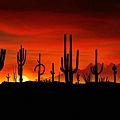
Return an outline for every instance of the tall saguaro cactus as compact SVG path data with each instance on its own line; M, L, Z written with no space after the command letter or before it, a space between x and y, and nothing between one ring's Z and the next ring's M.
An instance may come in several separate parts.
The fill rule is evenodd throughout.
M21 44L19 52L17 52L17 58L18 70L18 74L20 77L19 81L20 79L20 83L22 83L23 79L22 80L23 67L24 63L25 65L26 59L26 50L24 50L24 47L23 49Z
M78 68L79 54L79 50L77 50L76 55L76 66L74 70L72 67L72 36L70 33L70 49L69 54L67 54L66 50L67 52L66 47L66 34L64 34L64 67L63 64L63 57L61 57L61 66L60 70L64 73L65 77L65 80L67 84L68 82L73 84L73 74L77 72Z
M38 82L40 82L40 76L43 75L45 71L45 66L43 64L41 64L41 54L39 53L39 59L37 60L38 64L35 66L34 71L36 71L36 69L38 67ZM41 72L41 65L43 67L43 71ZM40 73L41 72L41 73Z
M114 67L113 65L112 69L114 73L114 83L116 83L116 77L117 71L117 67L114 63Z
M1 49L0 54L0 71L3 69L4 65L5 58L6 52L6 50L5 49Z
M91 72L94 76L95 74L95 82L98 82L98 75L101 74L101 73L103 69L103 64L104 66L103 62L100 70L98 73L98 59L97 61L98 54L98 50L96 48L95 53L95 65L92 67L90 67Z
M54 82L54 73L55 75L54 68L54 63L52 63L52 71L49 72L52 74L52 82Z

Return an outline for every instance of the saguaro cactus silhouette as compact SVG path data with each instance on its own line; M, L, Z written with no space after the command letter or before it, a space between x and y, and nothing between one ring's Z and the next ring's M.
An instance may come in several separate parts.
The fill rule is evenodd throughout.
M54 73L55 75L54 68L54 63L52 63L52 71L49 72L52 74L52 82L54 82Z
M13 79L15 83L17 80L16 67L17 66L13 67Z
M23 79L22 79L23 65L25 64L26 60L26 50L24 50L24 47L23 49L21 44L19 52L17 52L17 58L18 70L18 74L20 77L19 81L20 79L20 83L22 83Z
M41 64L41 54L39 53L39 59L37 60L38 64L35 66L34 71L36 71L36 69L38 67L38 82L40 82L40 76L43 75L45 71L45 66L43 64ZM43 71L41 72L41 65L43 67ZM41 73L40 73L41 72Z
M92 74L95 75L95 82L98 82L98 75L101 74L101 73L103 69L103 62L100 70L98 73L98 61L97 63L98 59L97 61L98 54L98 50L96 48L95 53L95 66L91 67L90 68Z
M0 54L0 71L3 69L4 65L5 58L6 52L6 50L5 49L1 49Z
M116 77L117 71L117 67L114 63L114 67L113 65L112 69L114 73L114 83L116 83Z
M78 68L79 53L79 50L77 50L76 55L77 53L76 58L76 66L74 70L72 67L72 36L70 33L70 50L69 54L67 54L66 49L66 34L64 34L64 67L63 64L63 57L61 57L61 66L60 70L64 73L65 77L65 79L66 83L71 82L69 83L73 83L73 74L77 72ZM69 74L69 78L68 76Z
M10 76L8 72L8 75L6 77L8 82L9 82Z

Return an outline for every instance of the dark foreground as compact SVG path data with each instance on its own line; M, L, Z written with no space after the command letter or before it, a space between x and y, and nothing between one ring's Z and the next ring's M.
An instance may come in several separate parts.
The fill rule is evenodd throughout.
M29 82L28 82L20 84L18 83L4 83L0 85L0 108L2 112L0 113L2 116L2 113L7 114L3 117L5 118L14 119L12 118L21 119L29 119L31 118L36 119L40 119L44 120L49 119L54 119L58 120L59 119L63 120L65 119L80 120L80 118L90 118L88 119L95 118L96 120L101 119L111 118L114 119L117 115L120 119L120 113L119 115L120 107L120 84L106 83L101 83L97 84L93 83L89 84L85 84L77 85L78 84L71 85L63 83L43 83Z

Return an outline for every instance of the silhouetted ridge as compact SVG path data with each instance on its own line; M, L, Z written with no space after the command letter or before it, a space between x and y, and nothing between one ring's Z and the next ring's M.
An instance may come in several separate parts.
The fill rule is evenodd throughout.
M14 118L14 114L17 114L19 111L21 114L21 110L25 112L25 114L28 118L32 116L42 118L42 117L46 118L49 114L49 119L56 115L57 115L57 118L61 118L62 119L66 117L69 118L73 118L71 119L77 120L81 118L85 118L101 116L103 117L105 115L101 115L101 108L103 113L105 112L107 117L108 118L109 118L109 114L113 114L120 106L119 102L120 100L120 84L116 83L95 83L95 82L87 84L74 84L58 82L52 82L48 83L44 82L33 82L27 81L29 82L23 82L22 84L9 82L3 82L0 86L0 93L1 109L7 114L11 114ZM23 112L21 116L24 114Z

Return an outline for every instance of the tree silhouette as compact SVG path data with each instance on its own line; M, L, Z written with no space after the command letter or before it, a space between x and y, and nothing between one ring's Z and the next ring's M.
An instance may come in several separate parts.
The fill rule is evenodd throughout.
M36 71L36 69L38 67L38 82L40 82L40 76L44 74L45 71L45 66L43 64L41 64L41 54L39 53L39 57L37 61L39 63L35 66L34 71ZM41 65L43 67L43 71L41 72ZM41 73L40 73L41 72Z
M24 47L23 49L21 44L19 52L17 52L17 58L18 70L18 74L20 77L19 81L20 79L20 83L22 83L23 79L22 79L23 65L25 64L26 60L26 50L24 50Z
M76 55L77 53L76 58L76 66L74 70L72 67L72 36L70 33L70 50L69 54L67 54L66 49L66 34L64 34L64 67L63 64L63 57L61 57L61 66L60 70L64 73L65 77L65 79L66 83L70 83L73 84L73 74L77 72L78 68L79 54L79 50L77 50ZM69 78L68 76L69 74Z
M98 73L98 64L97 60L98 62L97 58L98 54L98 50L96 48L95 53L95 66L91 67L90 68L92 74L95 75L95 82L98 82L98 75L101 74L101 73L103 69L103 62L100 70Z

